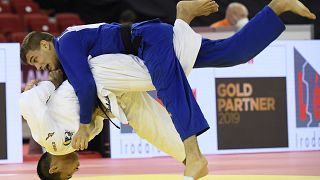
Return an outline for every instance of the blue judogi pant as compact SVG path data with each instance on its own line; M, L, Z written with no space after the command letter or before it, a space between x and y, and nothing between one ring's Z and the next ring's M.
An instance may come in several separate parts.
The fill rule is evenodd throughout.
M143 38L139 49L138 56L144 60L145 64L149 71L153 83L157 90L159 98L162 100L167 110L171 113L173 122L180 136L183 141L187 138L193 135L199 135L210 128L201 110L194 97L190 86L182 68L176 56L173 45L173 26L162 23L157 20L139 23L133 25L132 34L133 38L137 36L142 36ZM227 39L214 41L214 40L203 39L199 53L195 63L195 68L210 67L223 67L232 66L246 62L258 54L282 33L285 28L281 21L269 7L266 7L258 14L239 32L235 35Z

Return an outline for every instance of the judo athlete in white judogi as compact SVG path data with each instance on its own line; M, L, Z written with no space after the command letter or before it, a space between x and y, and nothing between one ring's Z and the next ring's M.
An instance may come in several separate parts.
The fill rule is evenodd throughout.
M155 90L149 73L142 60L133 55L113 54L99 56L88 60L97 85L97 94L103 105L109 104L106 107L109 116L131 126L140 137L145 139L164 152L181 162L185 161L185 153L183 144L173 124L170 116L164 107L149 95L146 91ZM37 84L32 88L22 93L20 100L20 109L30 128L33 138L52 155L45 154L41 159L46 158L50 158L51 164L47 172L53 174L58 171L57 175L63 179L69 179L77 169L79 165L78 159L71 144L72 137L77 131L79 127L79 103L73 88L68 81L64 81L55 91L55 84L49 81L41 81L43 82L27 84L29 85ZM193 31L184 21L177 20L174 27L174 31L175 35L173 41L177 55L186 74L190 73L196 59L201 40L201 36ZM89 140L93 139L102 129L104 118L102 112L93 114L93 120L90 125ZM55 75L50 74L50 79L56 80L60 78ZM191 41L196 43L186 43ZM39 165L38 168L44 168Z

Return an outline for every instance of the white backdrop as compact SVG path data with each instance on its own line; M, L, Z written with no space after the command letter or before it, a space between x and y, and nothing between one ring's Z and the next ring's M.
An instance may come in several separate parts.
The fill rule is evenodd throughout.
M0 159L0 164L14 163L18 163L22 162L22 122L19 110L18 101L20 93L21 87L20 57L20 45L17 43L0 43L0 82L5 83L6 97L6 120L7 142L7 159Z

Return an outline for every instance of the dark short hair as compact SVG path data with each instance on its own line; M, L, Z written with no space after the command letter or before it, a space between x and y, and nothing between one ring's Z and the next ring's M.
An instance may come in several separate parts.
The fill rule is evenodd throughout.
M32 31L34 32L30 32L24 39L21 45L20 53L20 57L23 63L27 64L26 55L30 50L36 50L40 48L40 42L41 40L52 41L53 37L53 35L49 33L44 32Z
M56 173L50 174L49 172L51 161L51 159L52 155L51 155L47 152L43 154L38 162L37 169L37 173L40 179L43 180L60 180L60 173Z

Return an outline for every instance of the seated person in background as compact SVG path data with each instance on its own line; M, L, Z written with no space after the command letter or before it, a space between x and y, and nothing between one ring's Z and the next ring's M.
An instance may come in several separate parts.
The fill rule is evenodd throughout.
M230 3L227 8L225 14L225 18L210 25L210 27L215 29L222 28L234 27L235 28L238 30L242 28L249 20L248 17L248 9L243 4L236 2L232 2L234 3Z

